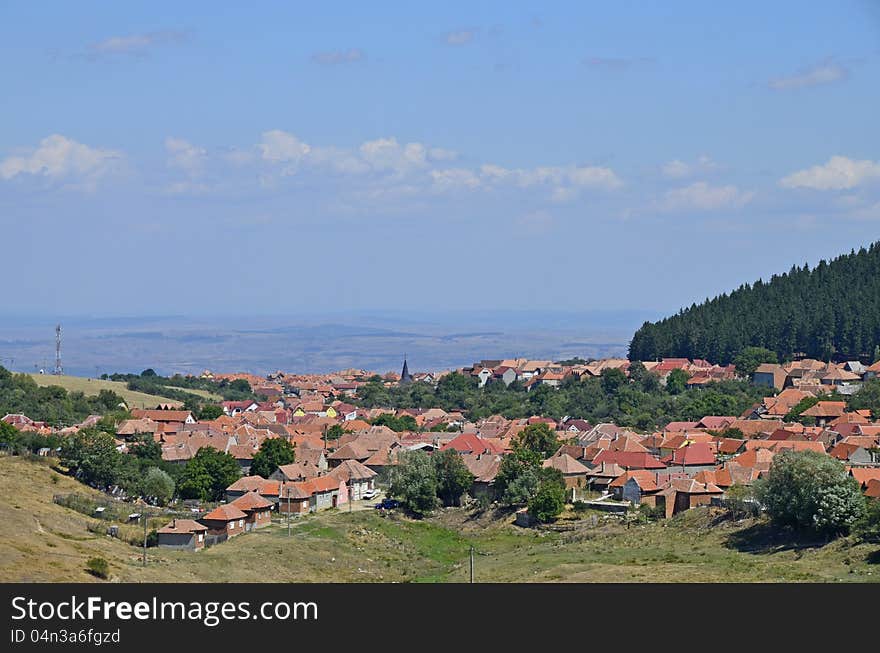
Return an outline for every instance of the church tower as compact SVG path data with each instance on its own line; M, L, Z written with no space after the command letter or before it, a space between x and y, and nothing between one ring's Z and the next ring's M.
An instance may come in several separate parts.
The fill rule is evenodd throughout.
M404 385L412 383L412 378L409 372L406 357L405 355L399 385Z

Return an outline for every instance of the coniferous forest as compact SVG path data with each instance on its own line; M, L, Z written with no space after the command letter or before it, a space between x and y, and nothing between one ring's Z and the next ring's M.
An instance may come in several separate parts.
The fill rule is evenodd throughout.
M872 363L880 337L880 241L870 246L817 265L813 268L795 266L787 273L775 275L768 281L759 280L753 284L745 284L729 294L724 294L654 323L647 322L634 334L629 347L629 360L649 361L663 357L701 358L721 364L729 364L739 351L748 346L765 347L776 352L781 361L800 355L827 360L857 359Z

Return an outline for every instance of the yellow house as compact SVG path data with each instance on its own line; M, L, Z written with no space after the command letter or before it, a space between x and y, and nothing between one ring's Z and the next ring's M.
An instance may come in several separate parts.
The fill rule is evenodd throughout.
M331 406L326 409L326 413L327 417L334 418L336 418L338 414L336 410Z

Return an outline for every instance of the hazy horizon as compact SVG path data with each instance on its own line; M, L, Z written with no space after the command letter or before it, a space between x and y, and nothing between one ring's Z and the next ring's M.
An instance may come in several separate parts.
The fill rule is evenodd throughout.
M32 373L40 369L50 373L54 367L56 322L63 326L62 360L65 373L93 377L106 373L138 373L149 366L163 374L198 373L204 370L266 374L280 369L287 372L322 373L352 367L381 372L397 370L406 354L412 371L436 371L467 365L481 359L516 357L549 358L624 356L631 334L645 320L659 316L639 311L507 311L466 313L395 312L337 313L332 315L191 317L62 318L32 317L0 321L0 364L15 371Z

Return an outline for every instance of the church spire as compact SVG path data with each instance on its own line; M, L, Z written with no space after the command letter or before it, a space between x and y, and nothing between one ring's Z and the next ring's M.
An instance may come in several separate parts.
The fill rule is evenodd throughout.
M401 376L399 384L402 385L407 384L412 382L412 378L409 372L407 362L406 356L405 354Z

